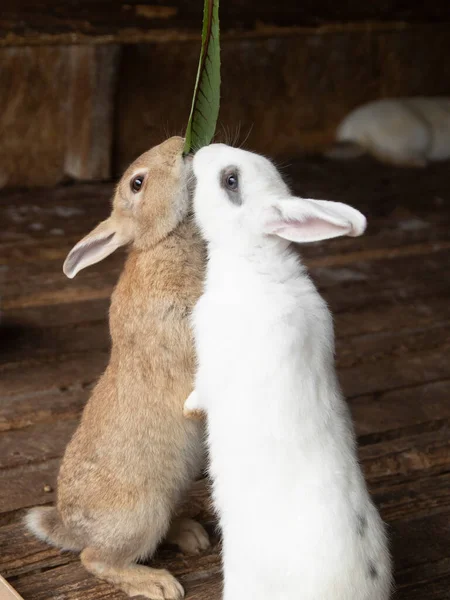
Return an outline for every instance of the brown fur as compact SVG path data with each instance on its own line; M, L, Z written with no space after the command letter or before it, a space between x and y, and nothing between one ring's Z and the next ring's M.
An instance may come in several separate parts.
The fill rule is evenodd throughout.
M208 546L207 534L199 524L186 519L175 521L169 530L171 519L183 495L199 471L202 458L202 425L183 418L183 404L192 389L195 361L188 316L201 293L204 274L205 249L192 222L188 219L187 166L181 156L182 138L171 138L137 159L122 177L115 194L112 215L74 247L64 264L67 274L72 277L79 269L103 258L121 244L131 242L130 252L112 298L110 312L112 347L109 365L94 390L86 406L79 426L66 450L58 478L57 509L33 509L28 517L28 525L40 537L65 548L82 550L81 561L90 572L116 585L130 595L140 594L150 598L181 598L183 589L169 573L133 564L137 559L151 555L164 535L187 551L199 552ZM137 173L147 174L140 194L132 194L129 180Z

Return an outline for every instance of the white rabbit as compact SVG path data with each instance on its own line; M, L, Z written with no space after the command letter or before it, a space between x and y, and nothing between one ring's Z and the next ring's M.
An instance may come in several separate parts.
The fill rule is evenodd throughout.
M194 204L196 219L210 247L205 290L194 310L193 321L199 362L194 391L185 403L185 417L202 410L208 415L208 437L214 500L223 533L224 600L387 600L391 586L391 565L383 522L370 498L358 463L352 423L335 374L332 316L289 242L310 242L343 235L362 235L367 222L359 211L340 203L293 198L273 164L261 156L219 144L201 149L194 158L193 166L197 181Z
M350 143L372 154L382 161L397 165L412 166L424 166L430 161L450 159L450 97L412 97L410 98L384 99L366 104L355 109L342 121L337 130L336 139L342 144L327 154L332 157L344 157L347 152L342 143Z

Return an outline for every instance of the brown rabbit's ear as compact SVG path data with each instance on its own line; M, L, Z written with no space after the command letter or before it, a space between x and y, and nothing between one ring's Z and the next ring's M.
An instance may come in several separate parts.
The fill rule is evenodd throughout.
M63 266L63 271L68 278L73 278L78 272L86 267L101 261L108 256L118 248L131 241L131 236L126 234L111 217L102 222L94 229L74 246L67 256Z

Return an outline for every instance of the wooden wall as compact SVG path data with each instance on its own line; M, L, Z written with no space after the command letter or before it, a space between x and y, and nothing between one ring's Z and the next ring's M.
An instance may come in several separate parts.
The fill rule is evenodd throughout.
M72 179L97 181L115 177L135 156L171 133L182 133L187 119L198 58L202 0L176 0L166 3L81 0L63 4L54 0L4 0L0 12L0 187L51 186ZM330 0L273 2L250 0L222 3L222 39L223 89L219 131L220 138L235 136L240 128L239 142L250 132L247 143L256 150L277 156L322 149L332 140L337 123L352 107L375 98L404 95L450 95L450 80L445 73L445 62L450 53L450 2L441 0L431 3L379 0L361 5L357 0L348 1L343 9Z
M219 133L233 135L240 126L242 140L250 132L248 143L253 148L264 153L281 155L322 148L332 140L336 125L351 108L377 97L424 94L450 95L450 79L442 74L442 56L450 56L450 33L431 28L427 31L412 28L405 31L353 31L288 35L268 38L223 40L222 49L222 98ZM123 51L120 69L117 105L115 166L120 170L136 155L163 137L166 133L181 131L186 122L199 46L191 41L169 47L153 45L126 46Z
M54 185L69 177L90 180L110 179L114 123L113 116L119 58L119 48L113 45L107 46L49 46L0 48L0 187L46 186Z

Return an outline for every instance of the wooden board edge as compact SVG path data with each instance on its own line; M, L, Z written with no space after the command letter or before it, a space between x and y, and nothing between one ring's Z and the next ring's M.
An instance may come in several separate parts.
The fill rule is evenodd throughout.
M0 575L0 600L24 600L15 589Z

